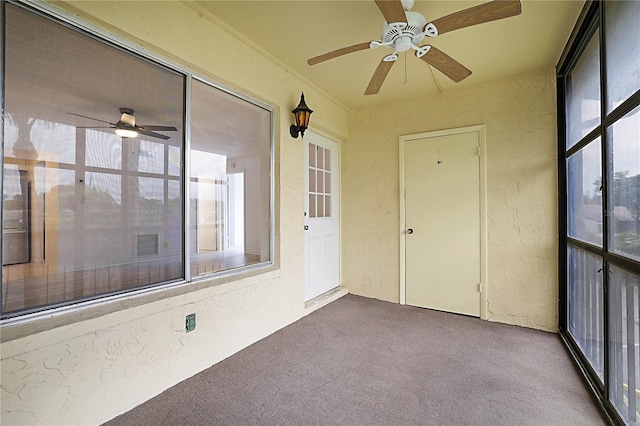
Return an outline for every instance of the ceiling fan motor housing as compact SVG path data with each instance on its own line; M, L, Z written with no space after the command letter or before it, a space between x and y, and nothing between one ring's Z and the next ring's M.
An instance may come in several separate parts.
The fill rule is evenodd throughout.
M382 43L392 43L388 46L400 52L406 51L410 49L412 44L416 45L424 39L425 35L423 31L424 28L427 23L423 15L417 12L410 11L406 11L407 22L407 26L402 29L401 30L395 27L390 27L386 21L383 23L382 36Z

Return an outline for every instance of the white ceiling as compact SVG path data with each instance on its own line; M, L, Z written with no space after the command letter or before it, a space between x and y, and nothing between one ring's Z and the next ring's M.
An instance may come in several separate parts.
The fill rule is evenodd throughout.
M472 75L459 83L455 83L410 53L402 54L391 70L378 94L365 96L364 92L375 69L383 56L391 52L386 48L359 51L312 66L307 65L308 58L353 44L380 39L383 17L373 0L366 0L224 1L192 2L192 6L233 33L266 52L287 67L349 108L353 108L419 97L537 70L552 69L556 64L584 4L584 0L522 0L522 15L454 31L427 41L471 69ZM413 10L422 14L430 21L457 11L480 4L485 1L462 1L417 0Z

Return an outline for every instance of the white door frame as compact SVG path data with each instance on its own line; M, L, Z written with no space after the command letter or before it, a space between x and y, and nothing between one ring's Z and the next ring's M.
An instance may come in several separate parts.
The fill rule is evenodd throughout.
M488 299L487 294L487 219L486 196L486 125L476 125L466 127L399 136L400 186L400 227L399 231L400 239L400 304L406 304L406 244L405 177L404 147L406 142L421 139L432 138L467 133L477 133L480 147L480 174L479 178L480 184L480 278L480 319L488 319L487 310Z

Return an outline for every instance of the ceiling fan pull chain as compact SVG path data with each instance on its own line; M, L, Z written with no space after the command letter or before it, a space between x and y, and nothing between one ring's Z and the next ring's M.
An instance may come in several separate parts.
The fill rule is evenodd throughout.
M404 64L405 76L404 83L405 85L408 84L408 80L407 63L407 56L405 51L404 53Z

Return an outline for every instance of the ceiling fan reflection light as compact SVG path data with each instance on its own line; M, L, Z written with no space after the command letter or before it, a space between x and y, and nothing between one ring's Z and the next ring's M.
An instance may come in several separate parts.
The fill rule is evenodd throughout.
M128 129L116 128L115 133L119 136L124 137L133 138L138 136L138 133L136 131Z

